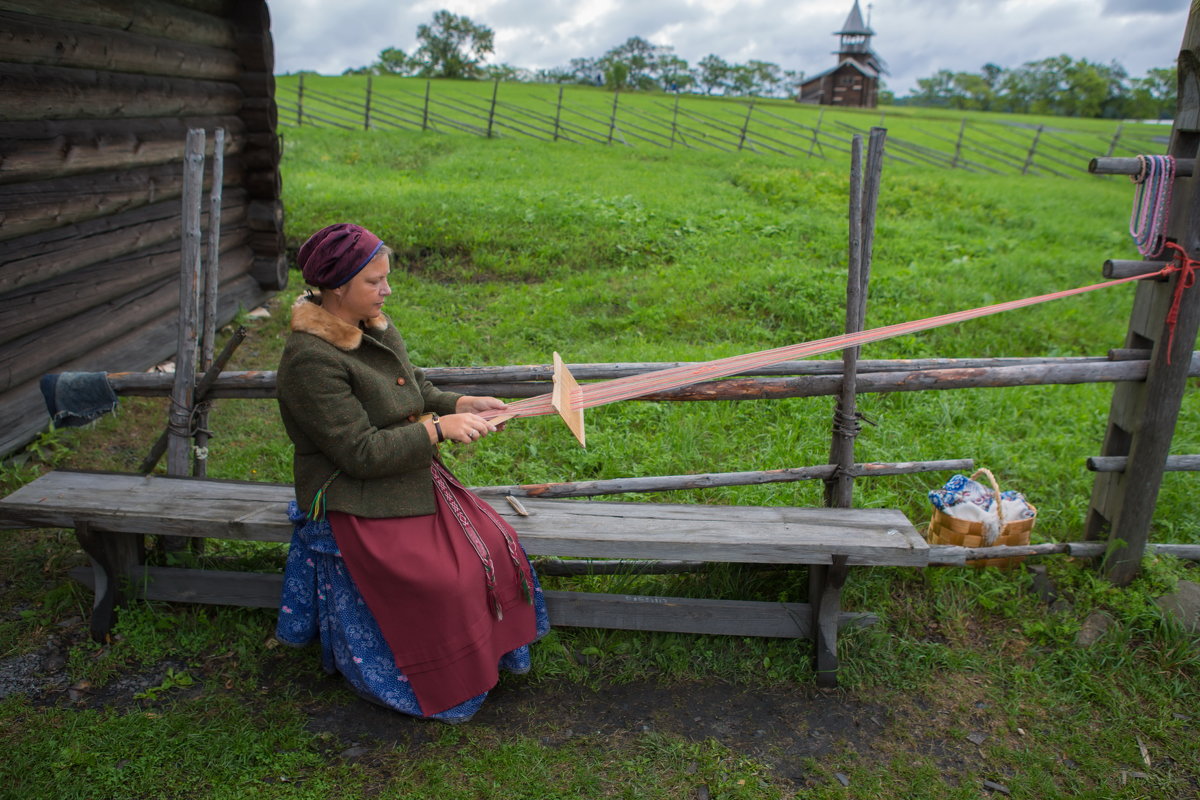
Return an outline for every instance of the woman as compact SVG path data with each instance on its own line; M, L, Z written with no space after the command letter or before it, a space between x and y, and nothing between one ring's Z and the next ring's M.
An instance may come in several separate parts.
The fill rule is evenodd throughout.
M289 510L296 527L287 564L277 634L279 640L300 646L320 636L324 669L341 672L361 696L401 712L453 722L470 718L498 679L498 669L529 671L529 644L549 629L538 581L510 525L456 481L436 457L439 442L472 443L498 429L479 414L507 408L499 399L440 391L410 361L402 338L381 310L389 294L390 252L378 237L358 225L336 224L318 231L301 247L297 258L306 283L321 291L298 298L277 376L279 405L285 428L293 443L296 501Z

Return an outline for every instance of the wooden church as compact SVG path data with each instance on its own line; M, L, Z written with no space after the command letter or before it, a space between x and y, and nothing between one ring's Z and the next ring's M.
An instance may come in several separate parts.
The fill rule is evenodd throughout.
M49 423L38 381L44 373L141 371L171 356L177 347L183 166L188 129L205 129L209 162L217 128L226 131L221 215L219 321L227 322L242 308L253 308L287 281L271 39L266 0L59 0L40 2L0 0L0 454L11 452L36 436Z
M797 100L803 103L849 107L873 108L877 105L880 76L887 73L883 60L871 49L870 39L875 33L863 19L858 0L856 0L841 30L833 34L839 37L839 46L836 54L838 61L836 66L802 82Z

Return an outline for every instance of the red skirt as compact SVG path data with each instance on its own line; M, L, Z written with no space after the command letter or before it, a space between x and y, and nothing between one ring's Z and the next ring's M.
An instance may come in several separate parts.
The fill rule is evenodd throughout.
M331 510L327 515L345 565L380 628L398 667L408 679L425 715L441 712L492 688L498 680L498 661L503 654L531 643L536 637L535 611L531 601L531 569L512 528L494 510L455 480L450 472L435 461L433 472L437 512L425 516L371 519Z

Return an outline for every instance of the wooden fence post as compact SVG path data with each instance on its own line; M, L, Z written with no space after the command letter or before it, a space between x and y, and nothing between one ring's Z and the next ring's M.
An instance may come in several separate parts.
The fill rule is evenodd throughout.
M298 78L296 123L298 127L302 126L303 116L304 81L304 74L301 72Z
M813 130L812 138L807 156L811 158L813 154L814 147L819 146L818 138L823 120L823 108L819 113L817 123Z
M951 164L952 169L957 167L959 159L961 155L961 150L967 121L964 117L962 121L955 146L955 152Z
M199 370L207 371L212 364L215 352L216 327L218 308L221 223L221 210L223 195L223 171L225 132L224 128L216 128L214 135L214 150L209 207L209 226L205 262L203 266L203 305ZM207 446L210 436L208 429L208 403L200 403L196 417L195 434L196 454L192 474L198 477L206 477ZM200 544L204 540L196 539L195 544Z
M427 80L425 89L422 122L422 131L428 131L430 96L430 89L431 81Z
M487 131L487 138L492 138L496 104L497 102L499 79L495 79L493 87L493 92L488 116Z
M371 112L372 88L372 76L368 75L365 94L364 107L364 130L370 130Z
M1107 157L1111 157L1115 151L1121 137L1123 130L1123 122L1120 122L1109 145L1106 155Z
M1088 539L1109 538L1102 570L1115 585L1126 585L1138 574L1186 384L1191 355L1200 327L1200 287L1181 288L1182 272L1177 272L1167 282L1149 281L1138 282L1125 346L1152 350L1145 382L1121 382L1114 390L1102 456L1127 456L1124 471L1096 474L1085 531ZM1179 87L1177 112L1167 152L1177 158L1193 157L1200 132L1200 2L1192 4L1179 58ZM1168 223L1167 238L1178 243L1192 258L1200 254L1200 176L1176 177ZM1172 303L1178 300L1177 315L1173 327L1168 320Z
M862 171L862 143L860 135L854 135L851 144L848 268L845 333L856 333L864 329L873 247L874 225L882 170L885 129L875 127L870 130L865 178ZM855 347L843 350L843 376L835 408L829 463L835 465L836 473L824 482L826 506L848 508L852 506L854 447L861 416L856 409L857 365L861 348Z
M1038 143L1044 129L1044 125L1039 125L1032 142L1022 169L1022 175L1027 174L1029 169L1033 163Z
M747 134L749 124L754 108L754 102L752 99L741 130L738 146L737 150L741 151L743 148Z
M168 475L185 475L189 473L191 446L191 431L196 362L197 328L201 270L201 210L205 141L205 132L200 129L189 129L186 142L181 217L181 255L179 317L174 384L169 413Z
M559 137L561 114L564 88L561 84L559 88L554 122L553 141L557 142Z
M679 106L679 96L677 93L674 100L671 131L670 147L672 150L677 134L677 122Z
M619 97L619 88L615 88L613 102L607 139L607 144L610 145L612 144L616 122Z

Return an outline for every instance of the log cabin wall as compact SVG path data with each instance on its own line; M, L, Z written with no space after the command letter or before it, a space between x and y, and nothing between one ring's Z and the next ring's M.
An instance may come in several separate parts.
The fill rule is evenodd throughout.
M274 61L266 0L0 0L0 455L31 441L49 422L37 381L48 371L140 371L173 355L177 341L183 153L188 128L204 128L210 159L216 127L226 129L221 231L219 323L226 323L242 308L253 307L287 283L273 72ZM212 166L206 161L205 213Z

